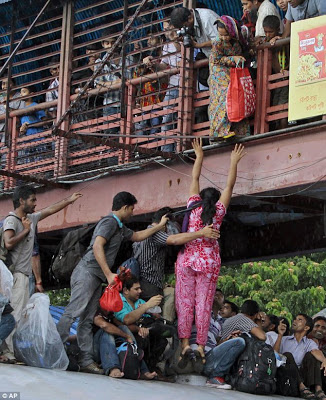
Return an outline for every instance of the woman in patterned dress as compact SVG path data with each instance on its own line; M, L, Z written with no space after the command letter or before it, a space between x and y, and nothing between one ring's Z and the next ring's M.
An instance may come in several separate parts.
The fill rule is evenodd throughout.
M179 367L184 368L189 359L196 357L200 364L205 364L204 348L207 338L213 301L221 263L218 240L212 239L200 238L186 244L183 251L179 252L176 264L176 308L178 316L178 332L182 349ZM196 154L196 159L193 167L189 198L187 203L187 207L195 202L202 202L199 206L191 211L189 219L188 232L195 232L212 223L214 228L219 230L231 198L237 175L237 165L245 154L243 145L236 145L231 154L231 160L226 187L221 194L217 189L210 187L200 191L199 182L203 160L202 139L195 139L192 144ZM197 333L198 350L193 353L189 345L189 340L194 318L194 310Z
M217 21L218 33L217 38L212 43L212 51L209 59L210 77L209 75L210 101L208 111L210 122L210 134L212 140L227 139L237 134L237 136L245 136L250 134L250 129L248 121L244 120L237 123L231 123L228 119L226 105L226 98L230 80L230 68L234 67L238 64L246 61L242 54L246 44L236 22L232 17L226 16L221 16Z

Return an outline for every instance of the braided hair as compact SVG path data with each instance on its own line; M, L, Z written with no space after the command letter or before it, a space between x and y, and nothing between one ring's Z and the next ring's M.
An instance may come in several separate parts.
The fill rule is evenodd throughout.
M203 189L199 194L202 200L202 208L203 210L201 216L202 221L204 225L208 225L213 223L213 218L216 212L216 204L219 199L221 195L220 191L212 187L208 187L208 188Z

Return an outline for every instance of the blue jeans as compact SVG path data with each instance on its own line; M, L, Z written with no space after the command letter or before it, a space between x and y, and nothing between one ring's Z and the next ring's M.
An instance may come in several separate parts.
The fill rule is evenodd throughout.
M110 371L114 368L121 369L120 362L117 352L116 346L115 337L101 329L96 332L96 333L93 339L93 346L94 358L96 362L101 363L106 375L109 375ZM135 338L127 326L122 325L118 327L133 338L134 342L136 342ZM149 372L146 363L142 360L141 367L141 373ZM123 342L125 339L121 338Z
M0 346L2 343L2 341L6 339L13 330L15 327L15 323L16 323L14 318L13 315L9 314L6 314L1 316L0 327Z
M217 346L210 351L206 355L206 363L203 372L203 374L209 378L216 377L222 377L227 374L239 355L242 353L246 345L244 338L234 338L236 339L231 339Z
M162 126L163 124L161 131L164 132L174 129L176 126L176 122L173 123L175 124L168 125L168 122L169 123L176 120L177 118L177 113L171 113L164 115L162 121ZM166 94L164 100L163 99L164 102L178 98L179 94L179 89L171 89L166 92ZM174 151L175 147L175 143L165 145L161 146L161 151ZM164 107L164 109L168 110L174 107L174 105L172 105Z

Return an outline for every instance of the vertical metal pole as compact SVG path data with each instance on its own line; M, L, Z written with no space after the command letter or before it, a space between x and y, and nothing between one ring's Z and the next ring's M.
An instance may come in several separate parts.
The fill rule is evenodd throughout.
M57 123L70 105L70 89L72 69L73 45L74 13L74 0L69 0L65 2L63 10L62 23L61 49L60 56L59 87L58 95L57 118ZM61 175L66 174L67 170L68 148L68 139L58 137L56 142L55 157L54 176L57 177ZM63 131L69 131L69 118L65 118L59 127Z
M128 96L127 92L126 83L126 59L127 55L126 48L126 36L124 36L122 40L122 51L121 55L122 59L122 64L120 96L121 121L120 126L120 132L124 135L126 135L126 126L127 122L126 120L127 116L126 103L126 97ZM123 30L126 27L128 19L128 0L124 0L123 24ZM128 158L129 154L125 155L125 149L122 152L122 157L119 157L119 163L123 162L123 160L126 156ZM125 136L124 136L123 142L127 141ZM128 129L128 130L130 134L130 130ZM129 97L128 100L129 102Z
M9 147L10 145L8 126L9 116L10 111L9 109L10 97L11 89L10 84L12 73L12 69L13 59L12 57L10 61L8 64L8 72L7 77L8 81L6 97L6 101L5 134L5 142ZM9 56L12 54L14 45L14 39L16 23L16 1L12 1L12 9L11 30L10 43Z

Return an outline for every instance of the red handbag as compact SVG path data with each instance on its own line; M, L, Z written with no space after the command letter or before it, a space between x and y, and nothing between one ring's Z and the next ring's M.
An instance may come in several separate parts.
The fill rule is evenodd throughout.
M99 301L100 305L101 308L106 311L113 312L117 312L121 311L123 307L123 303L119 292L122 290L122 282L117 276L115 279L115 283L111 284L106 287L104 292Z
M230 75L230 82L227 93L227 112L228 118L230 122L238 122L252 115L255 111L256 99L255 89L248 68L237 68L231 68Z

